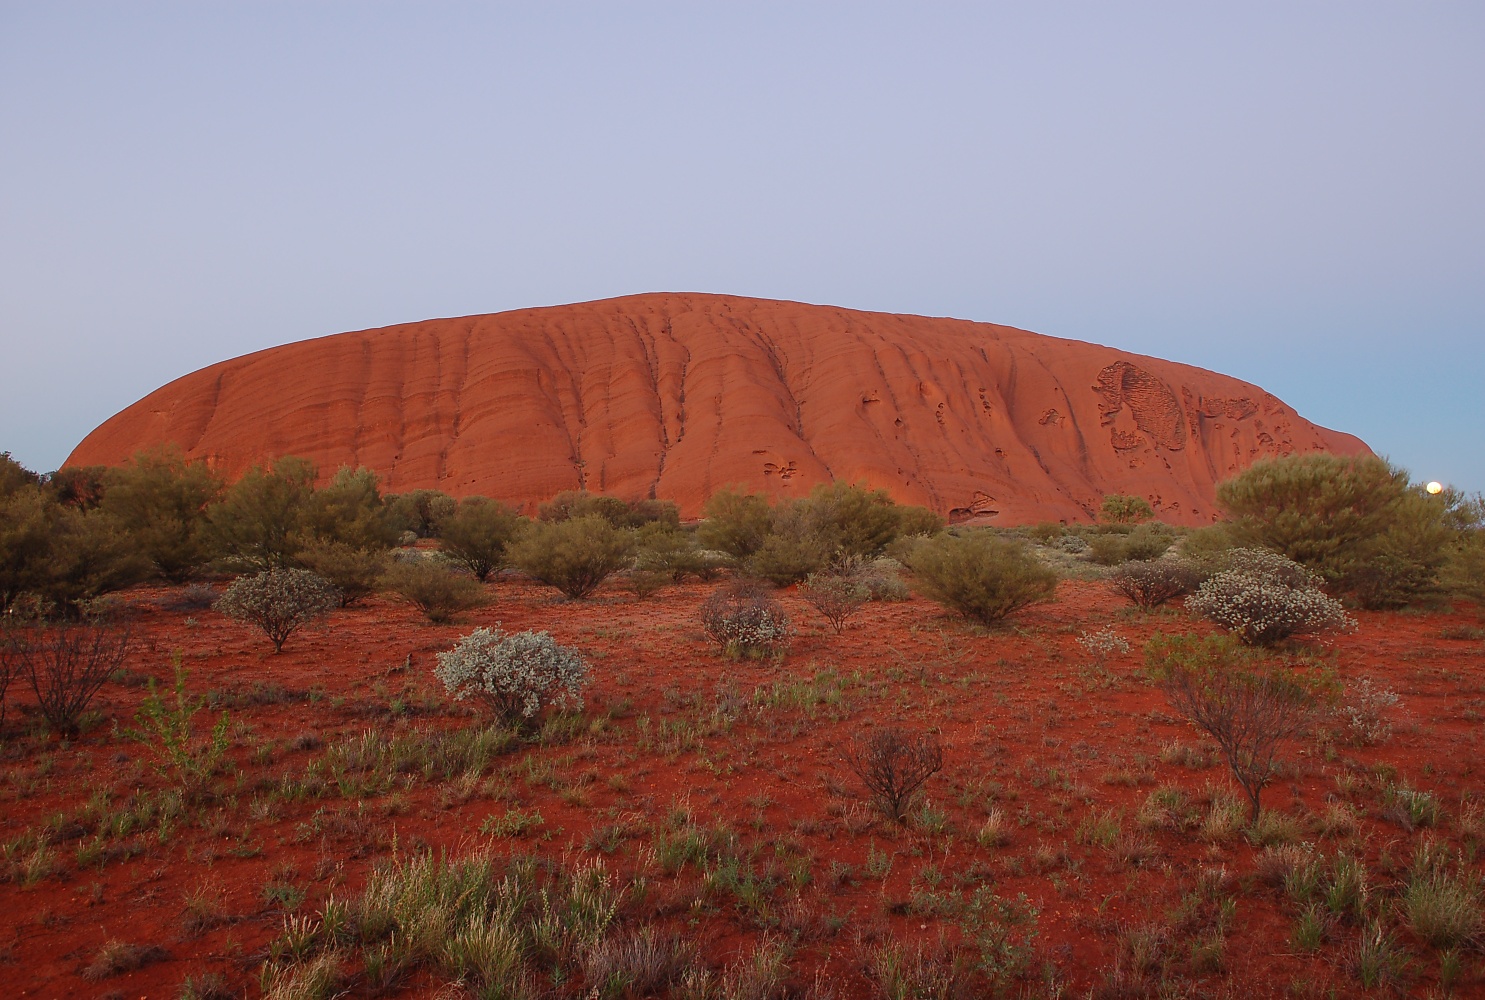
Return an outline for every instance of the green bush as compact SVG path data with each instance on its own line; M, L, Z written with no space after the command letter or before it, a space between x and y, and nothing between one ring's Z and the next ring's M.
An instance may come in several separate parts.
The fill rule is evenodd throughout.
M1272 549L1316 571L1339 592L1351 596L1365 607L1396 607L1434 593L1456 532L1452 531L1449 497L1434 497L1408 485L1407 473L1371 455L1348 457L1312 453L1260 462L1218 486L1218 500L1231 522L1229 530L1238 543Z
M704 520L697 528L697 539L704 548L724 552L738 560L746 559L762 547L771 530L772 513L768 498L760 494L745 494L725 487L709 499L703 509Z
M1117 565L1130 561L1147 561L1160 558L1173 544L1174 536L1162 527L1141 525L1128 532L1105 532L1094 535L1089 545L1088 556L1092 561L1101 565Z
M559 590L570 599L585 599L611 575L629 565L633 547L633 534L615 528L600 516L584 516L566 520L534 523L510 550L511 561L524 574Z
M782 501L773 509L769 534L765 536L761 546L743 561L744 570L750 576L766 580L777 586L786 586L801 581L811 574L823 570L830 562L838 536L832 532L822 532L822 526L805 501Z
M52 535L56 521L61 517L61 509L41 485L23 483L6 492L0 492L0 614L9 613L20 595L38 591L45 585L52 544Z
M134 545L134 541L114 517L101 510L61 507L49 521L50 535L45 565L34 592L44 601L54 604L69 616L76 616L87 603L103 595L125 589L147 578L151 566Z
M651 499L625 501L616 497L592 494L584 490L574 490L561 492L539 507L538 518L545 522L557 522L588 517L600 517L616 529L636 529L655 522L673 528L679 528L679 510L674 502Z
M221 501L209 509L208 516L216 543L225 556L238 565L263 570L290 566L308 539L307 521L313 499L316 468L308 461L290 456L278 459L271 467L254 466L229 488Z
M1149 610L1160 606L1176 597L1192 593L1207 576L1196 564L1177 559L1157 560L1139 560L1127 562L1117 568L1108 578L1110 587L1139 607Z
M223 494L224 481L203 462L187 462L176 447L137 453L129 464L108 471L100 509L115 518L139 552L149 561L155 574L172 583L183 583L218 554L207 517L208 508Z
M312 492L304 513L305 544L311 544L311 539L333 542L363 550L387 550L395 544L402 530L381 498L378 476L370 469L341 467L327 485Z
M460 501L454 511L437 523L441 550L445 556L469 570L481 583L505 565L509 546L520 536L527 522L516 511L497 501L475 496Z
M1144 499L1135 495L1112 494L1104 497L1100 509L1100 518L1106 522L1122 524L1135 524L1148 520L1154 516L1153 507Z
M636 534L635 572L659 575L669 582L679 583L688 575L703 581L712 580L722 568L724 560L718 553L702 549L693 533L672 527L662 522L656 522L644 526Z
M256 626L269 636L278 655L287 638L301 627L326 615L340 604L340 594L329 582L307 570L296 568L276 568L249 575L240 576L229 585L214 606L221 613L235 620Z
M379 589L389 564L387 551L382 548L359 548L345 542L324 540L316 540L300 551L296 560L299 565L315 573L331 583L339 591L341 607L349 607L356 604Z
M389 494L383 499L389 520L398 533L409 532L418 538L427 538L436 536L438 523L456 510L456 501L445 492L429 489L419 489L400 494Z
M418 608L430 622L442 624L453 620L455 616L488 603L489 598L485 589L471 576L454 570L439 560L414 556L394 560L382 580L382 588L398 595Z
M986 531L959 536L946 534L923 542L912 551L907 565L914 575L915 586L925 596L966 617L992 626L1027 606L1052 599L1058 580L1055 573L1043 566L1019 544L998 538Z

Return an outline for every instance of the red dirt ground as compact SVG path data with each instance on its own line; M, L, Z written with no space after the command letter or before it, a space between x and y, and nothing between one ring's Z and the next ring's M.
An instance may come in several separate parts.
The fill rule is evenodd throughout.
M141 589L124 596L138 612L132 682L106 685L97 704L103 720L70 747L44 735L28 712L30 694L13 685L0 791L0 841L15 846L52 819L52 872L24 886L16 847L0 891L0 971L10 997L175 997L185 976L214 970L255 997L257 971L284 918L262 891L275 876L308 889L303 910L356 893L374 859L424 845L460 851L481 843L480 822L511 807L539 810L545 824L521 838L494 839L495 850L579 859L595 825L627 821L636 831L607 860L624 876L640 870L648 834L680 802L703 824L727 821L748 844L773 844L778 858L809 856L811 881L797 892L785 883L762 918L731 905L695 907L694 876L652 877L654 917L683 927L716 965L767 933L796 941L793 982L833 981L841 995L867 995L862 948L890 937L933 942L954 925L926 911L922 893L981 880L1006 899L1023 893L1038 912L1038 957L1055 965L1072 996L1106 982L1132 927L1170 925L1170 914L1204 868L1229 872L1237 903L1220 970L1190 976L1211 995L1318 996L1360 993L1344 964L1351 928L1313 956L1291 947L1292 915L1279 893L1252 876L1258 851L1242 838L1208 842L1198 831L1150 830L1145 856L1131 862L1077 837L1083 820L1112 809L1135 834L1134 813L1156 785L1233 787L1223 767L1162 762L1162 748L1201 741L1138 674L1140 644L1154 633L1194 628L1179 610L1142 615L1096 582L1063 581L1055 602L1025 611L1003 632L969 628L923 600L867 606L839 638L793 593L780 595L799 632L782 663L729 663L704 641L695 614L710 585L688 584L640 601L614 587L580 603L521 580L493 585L494 603L455 625L428 626L413 608L377 598L293 636L279 657L264 638L212 612L166 612L155 603L169 591ZM1462 802L1485 796L1479 729L1485 706L1485 643L1440 636L1479 624L1469 608L1449 613L1359 613L1360 628L1328 645L1342 677L1368 676L1399 694L1390 740L1368 748L1303 741L1291 748L1292 771L1267 789L1264 805L1304 820L1334 800L1350 802L1362 817L1357 835L1310 839L1329 855L1343 846L1368 858L1379 887L1395 882L1420 838L1466 843L1456 828ZM497 762L495 788L421 782L359 801L338 796L263 805L273 778L298 774L326 748L294 749L303 733L330 743L366 731L468 726L473 720L433 680L434 655L477 626L498 623L508 630L538 628L585 652L594 671L585 714L608 721L563 745L523 747ZM233 712L236 774L219 780L224 799L193 810L161 841L154 830L116 840L141 852L104 863L79 864L75 849L90 838L64 820L102 789L121 805L137 788L163 788L141 745L120 734L144 696L139 675L170 679L169 652L182 650L192 690L227 696ZM901 830L873 816L837 748L862 726L890 722L941 730L948 764L925 788L943 828ZM715 725L715 706L830 670L840 675L838 702L737 710L731 724ZM1444 818L1434 830L1409 831L1383 817L1379 787L1387 777L1437 794ZM93 983L81 973L109 939L164 948L167 958ZM1110 624L1133 648L1097 669L1075 641L1082 632ZM223 921L194 936L182 927L186 899L201 892L220 895ZM1412 957L1409 992L1420 996L1437 983L1437 954L1404 931ZM974 838L993 800L1014 820L1008 845L982 848ZM1456 995L1481 995L1485 960L1471 952ZM864 871L869 851L891 854L891 872L881 880ZM693 740L659 741L663 726L694 722ZM545 761L556 761L556 786L523 780ZM836 885L830 863L855 865L854 878ZM398 995L432 995L435 984L423 977Z

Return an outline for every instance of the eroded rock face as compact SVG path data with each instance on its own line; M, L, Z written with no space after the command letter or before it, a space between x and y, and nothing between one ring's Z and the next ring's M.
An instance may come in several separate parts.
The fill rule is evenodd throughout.
M628 498L669 497L693 517L712 493L729 484L795 498L825 479L860 481L956 518L989 517L1000 523L1090 519L1106 493L1145 496L1164 520L1197 525L1214 519L1214 484L1261 457L1320 450L1349 454L1367 451L1357 438L1313 425L1261 389L1205 370L996 325L715 295L650 294L565 306L409 324L300 342L226 361L176 380L106 421L75 449L67 465L119 464L141 449L169 441L234 476L254 463L289 453L314 460L327 477L340 465L370 466L393 492L423 487L496 497L529 509L561 490L581 488Z

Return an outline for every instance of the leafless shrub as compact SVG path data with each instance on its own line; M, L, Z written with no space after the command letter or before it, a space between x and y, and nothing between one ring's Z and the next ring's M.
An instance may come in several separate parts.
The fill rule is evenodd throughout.
M1260 792L1275 774L1277 750L1282 741L1295 735L1316 719L1320 707L1316 692L1291 671L1265 661L1261 654L1241 648L1230 636L1213 635L1201 640L1194 636L1157 636L1147 647L1147 657L1159 684L1173 707L1214 739L1226 758L1234 776L1250 801L1250 823L1258 820Z
M1108 578L1109 586L1141 608L1149 610L1160 606L1174 598L1194 592L1206 576L1195 564L1180 560L1161 559L1155 560L1127 562L1115 569Z
M848 619L870 600L871 593L868 587L851 575L811 573L800 589L802 597L823 616L837 634L842 632Z
M902 730L891 727L856 736L844 753L844 762L864 783L881 810L897 822L903 823L913 798L929 777L941 770L944 764L942 743L936 736L925 733L912 738Z
M79 735L81 720L94 696L122 664L130 648L131 632L127 622L108 618L94 618L78 621L60 621L48 626L37 625L13 632L8 657L30 684L42 714L52 728L67 739Z

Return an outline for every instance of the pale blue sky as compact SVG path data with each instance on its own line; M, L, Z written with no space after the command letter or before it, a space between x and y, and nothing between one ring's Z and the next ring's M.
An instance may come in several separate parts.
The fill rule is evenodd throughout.
M167 381L218 360L307 337L407 321L660 290L721 292L999 322L1204 366L1261 384L1311 419L1356 434L1419 476L1485 489L1485 6L1478 3L1008 4L296 4L0 4L0 449L48 471L98 422Z

